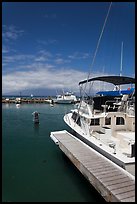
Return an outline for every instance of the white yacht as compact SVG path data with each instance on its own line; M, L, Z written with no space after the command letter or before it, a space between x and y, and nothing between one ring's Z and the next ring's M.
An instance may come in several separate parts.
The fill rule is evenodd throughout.
M117 98L109 99L105 101L100 106L104 109L96 108L94 98L86 98L82 97L82 99L79 104L77 108L68 113L64 116L64 120L67 125L73 130L73 134L100 153L114 162L131 173L131 174L135 175L135 93L128 95L124 95L118 100ZM106 76L104 77L100 77L94 78L80 82L79 85L83 85L83 84L91 81L100 80L105 80L109 83L113 83L115 85L127 84L131 83L135 83L135 79L133 78L121 76Z
M66 92L61 95L57 95L56 99L54 99L54 103L65 104L69 104L78 102L77 101L77 99L75 95L71 92Z

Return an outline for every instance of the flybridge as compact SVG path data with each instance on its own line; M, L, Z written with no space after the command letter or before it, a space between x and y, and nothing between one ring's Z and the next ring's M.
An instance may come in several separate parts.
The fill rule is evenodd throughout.
M101 77L96 77L85 80L79 82L79 85L89 82L94 81L102 81L114 84L114 85L118 85L131 84L135 84L135 78L123 76L103 76Z
M129 88L131 89L122 90L108 91L100 91L96 93L97 95L104 96L112 96L125 95L129 95L133 93L135 89L133 88Z

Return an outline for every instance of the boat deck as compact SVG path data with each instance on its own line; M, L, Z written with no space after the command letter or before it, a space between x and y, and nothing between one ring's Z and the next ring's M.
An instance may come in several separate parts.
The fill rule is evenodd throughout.
M62 131L51 132L50 136L59 147L66 155L71 161L86 178L94 187L101 195L107 202L135 202L135 177L102 155L75 137L71 134L64 130Z

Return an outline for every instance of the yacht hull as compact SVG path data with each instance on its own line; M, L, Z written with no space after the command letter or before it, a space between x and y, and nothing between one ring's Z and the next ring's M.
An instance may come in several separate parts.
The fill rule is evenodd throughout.
M71 100L56 100L55 102L59 104L70 104L74 102Z
M65 123L69 126L70 130L71 135L72 134L82 141L86 144L88 145L101 154L110 160L115 163L119 166L128 171L132 174L135 175L135 163L132 159L132 162L125 162L121 160L113 153L111 153L102 148L101 147L103 146L98 144L98 145L90 140L89 137L85 136L82 132L78 131L76 127L75 129L73 125L71 125L70 119L71 121L71 117L67 115L65 115L64 118ZM131 170L128 170L129 169Z

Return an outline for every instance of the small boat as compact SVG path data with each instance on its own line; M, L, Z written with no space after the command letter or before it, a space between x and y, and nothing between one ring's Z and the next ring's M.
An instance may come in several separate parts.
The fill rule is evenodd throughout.
M66 92L61 95L57 95L55 100L54 98L54 102L60 104L70 104L78 102L77 101L77 99L75 95L71 92Z

